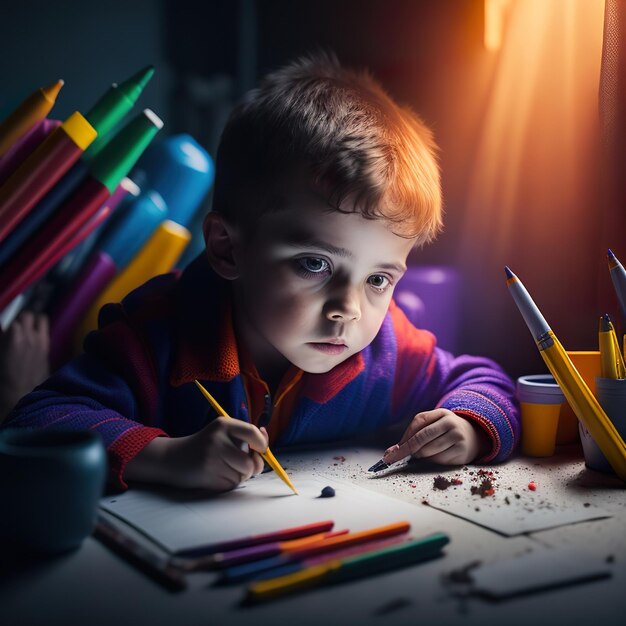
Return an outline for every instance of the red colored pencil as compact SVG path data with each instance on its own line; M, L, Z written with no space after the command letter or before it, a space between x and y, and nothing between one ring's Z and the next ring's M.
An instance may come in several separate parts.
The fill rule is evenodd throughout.
M111 213L111 209L105 205L83 228L76 228L63 240L55 246L48 249L43 253L33 259L33 263L25 268L6 293L0 294L0 309L5 305L5 299L11 301L15 296L24 291L42 277L59 261L94 231Z

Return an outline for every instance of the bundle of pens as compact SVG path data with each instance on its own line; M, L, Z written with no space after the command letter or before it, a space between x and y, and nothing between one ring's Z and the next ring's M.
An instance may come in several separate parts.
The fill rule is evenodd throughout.
M520 280L509 268L505 267L509 290L525 321L548 368L559 385L576 416L588 431L614 471L622 480L626 481L626 443L614 423L607 415L573 364L568 355ZM604 378L621 379L626 378L626 370L624 360L614 328L608 316L604 315L600 320L599 342L601 355L601 373ZM626 271L610 249L608 255L609 268L622 310L626 315Z
M64 81L36 91L0 124L0 325L5 329L23 308L48 313L51 319L51 365L57 368L80 349L84 336L95 327L99 308L107 302L118 300L150 277L173 269L192 237L187 227L212 181L213 167L209 155L189 136L174 137L151 147L136 167L138 161L164 123L148 108L124 125L124 120L139 98L155 70L148 66L120 84L113 84L84 116L75 111L64 123L46 118L55 103ZM168 211L168 201L175 209Z
M217 584L229 585L243 582L247 583L247 601L264 601L312 586L330 584L383 573L437 557L450 538L441 532L418 539L409 538L410 523L403 521L352 533L347 530L333 531L334 522L329 520L305 525L177 552L171 563L183 571L220 570L221 574Z

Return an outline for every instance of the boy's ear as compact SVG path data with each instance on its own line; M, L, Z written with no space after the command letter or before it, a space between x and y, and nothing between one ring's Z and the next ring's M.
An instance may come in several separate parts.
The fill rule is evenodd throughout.
M207 214L203 223L203 229L206 246L206 254L210 264L215 271L222 277L228 280L233 280L239 277L240 274L236 259L236 249L238 244L239 236L237 229L226 223L222 215L212 211Z

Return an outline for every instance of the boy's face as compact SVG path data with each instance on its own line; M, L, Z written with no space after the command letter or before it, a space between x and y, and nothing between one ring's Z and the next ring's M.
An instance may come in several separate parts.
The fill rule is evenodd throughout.
M262 376L263 370L286 365L284 359L309 373L323 373L360 351L372 341L380 329L396 284L406 269L406 260L414 241L393 234L383 220L368 220L357 213L346 214L328 210L327 204L316 194L293 194L289 196L284 208L263 215L253 236L235 252L239 273L235 286L238 332L246 341Z

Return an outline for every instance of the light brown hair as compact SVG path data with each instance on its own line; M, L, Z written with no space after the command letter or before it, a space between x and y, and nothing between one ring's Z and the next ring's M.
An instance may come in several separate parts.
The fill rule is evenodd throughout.
M213 209L233 223L252 229L259 214L280 207L281 189L286 181L304 171L307 178L325 197L331 209L346 212L360 212L366 219L387 219L394 233L411 238L416 237L416 245L422 245L435 237L442 225L442 207L437 149L431 132L410 108L398 105L368 73L345 69L333 55L317 53L297 60L267 75L258 88L249 92L231 114L221 138L217 154Z

